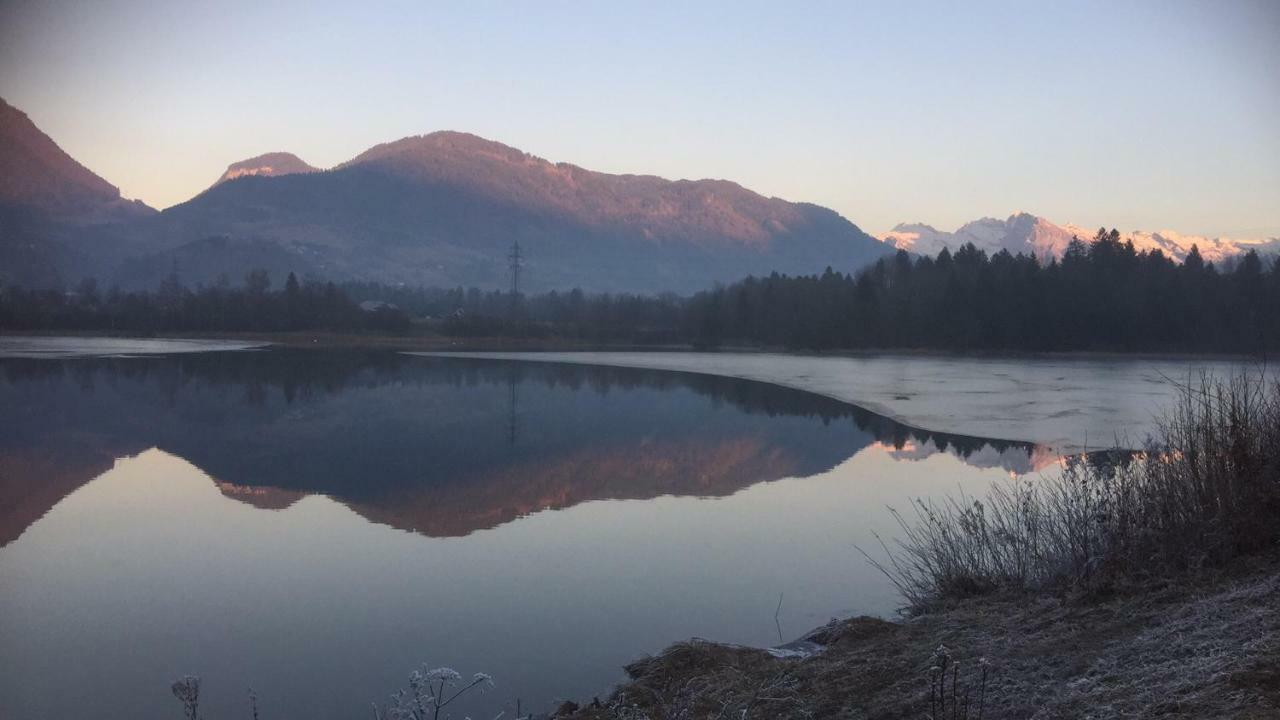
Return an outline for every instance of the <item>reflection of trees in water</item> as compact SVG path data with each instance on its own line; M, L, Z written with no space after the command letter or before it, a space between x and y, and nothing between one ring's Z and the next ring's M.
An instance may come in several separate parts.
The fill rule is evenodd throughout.
M513 445L518 435L518 387L524 383L578 391L586 388L604 397L614 391L685 389L748 414L816 418L825 423L848 419L860 430L899 450L911 443L932 446L966 460L988 447L1002 454L1014 449L1030 457L1037 449L1033 443L934 432L914 427L841 401L764 382L693 373L565 363L415 357L384 350L343 349L307 350L281 348L272 350L189 354L147 358L7 359L0 362L3 377L11 384L69 378L87 393L98 383L124 380L156 385L172 403L183 389L193 385L238 386L245 405L261 408L275 391L287 405L338 394L353 386L375 387L395 382L423 385L444 384L460 387L505 384L508 388L507 438Z
M923 444L930 443L939 450L965 459L989 446L1000 453L1018 449L1030 455L1036 446L1030 443L934 432L910 426L851 404L823 396L762 382L712 375L656 370L574 364L469 359L464 361L430 358L428 362L436 362L439 380L461 386L497 383L500 376L510 383L534 383L577 390L586 387L600 394L644 388L666 390L684 388L709 398L714 404L726 404L748 414L816 418L825 423L848 419L860 430L899 449L912 442Z
M508 401L507 436L508 444L513 446L517 443L518 431L518 381L515 376L514 372L514 368L508 369Z
M727 495L758 482L827 471L869 445L881 445L895 459L910 460L945 451L973 465L1025 472L1037 466L1034 445L920 430L835 399L761 382L691 373L554 363L412 357L385 351L275 349L266 351L156 357L0 360L0 414L8 401L30 415L7 437L0 437L0 460L34 446L69 460L90 439L98 448L91 461L67 463L56 495L14 518L15 532L79 483L89 481L110 459L155 446L186 459L214 477L225 494L266 507L283 506L310 492L330 494L369 519L429 534L454 535L496 525L537 510L599 499ZM22 499L23 485L39 478L15 478L12 497ZM394 387L393 393L364 391Z
M1087 468L1096 476L1102 477L1109 476L1115 469L1124 469L1146 457L1146 452L1141 451L1113 448L1104 450L1089 451L1066 456L1061 460L1066 468Z

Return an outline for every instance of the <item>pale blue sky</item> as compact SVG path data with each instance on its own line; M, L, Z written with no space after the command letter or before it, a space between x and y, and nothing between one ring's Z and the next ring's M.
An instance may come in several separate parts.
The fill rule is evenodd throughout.
M130 195L161 208L185 200L211 183L230 162L271 150L290 150L316 166L332 166L379 142L442 129L468 130L547 158L605 171L732 179L765 194L828 205L871 232L884 231L899 221L925 221L947 230L976 217L1027 210L1060 222L1241 237L1280 236L1280 0L1202 2L670 3L460 3L80 2L0 0L0 96L25 111L69 153Z

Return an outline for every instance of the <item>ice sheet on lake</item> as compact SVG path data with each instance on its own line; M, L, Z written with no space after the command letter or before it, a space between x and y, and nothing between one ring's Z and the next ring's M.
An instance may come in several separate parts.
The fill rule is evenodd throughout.
M1033 442L1065 451L1121 446L1137 448L1155 431L1155 416L1177 396L1177 382L1185 382L1203 370L1225 374L1248 363L1199 359L1101 358L993 358L887 355L854 357L808 356L777 354L650 352L535 352L531 353L416 353L412 354L597 364L704 373L770 382L841 399L913 426L933 431Z
M61 358L127 356L242 350L261 347L266 344L232 340L186 339L157 339L89 337L0 336L0 358Z

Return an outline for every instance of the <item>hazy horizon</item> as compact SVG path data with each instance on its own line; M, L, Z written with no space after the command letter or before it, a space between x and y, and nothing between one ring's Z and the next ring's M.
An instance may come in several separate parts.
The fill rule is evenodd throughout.
M870 232L880 233L901 222L925 222L945 231L982 216L1003 217L1020 210L1075 224L1246 238L1280 236L1280 135L1272 127L1280 109L1280 6L1271 2L1083 4L1052 8L993 3L961 7L862 5L788 13L778 8L703 5L696 9L555 5L535 8L390 5L376 15L345 5L116 3L23 2L0 5L0 96L23 111L71 155L132 197L162 208L187 200L213 183L229 163L271 151L289 151L318 167L331 167L378 143L444 129L474 133L551 160L606 172L731 180L763 194L829 206Z

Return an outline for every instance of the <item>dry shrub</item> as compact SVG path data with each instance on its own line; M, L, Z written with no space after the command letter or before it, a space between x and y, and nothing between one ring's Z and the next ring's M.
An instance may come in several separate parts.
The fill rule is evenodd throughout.
M1237 557L1275 547L1280 540L1280 383L1262 374L1239 374L1224 380L1206 375L1181 387L1179 400L1158 423L1159 436L1141 454L1115 450L1072 457L1057 477L1041 481L1021 480L998 484L981 500L962 495L939 502L916 500L911 518L892 510L903 531L894 549L884 546L888 561L870 560L892 580L914 610L921 611L940 600L983 594L999 589L1034 590L1073 588L1104 590L1118 584L1228 562Z
M744 720L794 715L804 705L805 697L794 676L795 661L779 661L763 650L720 645L698 640L673 645L659 655L638 661L625 668L633 681L614 696L599 716L627 720L690 720L694 718L718 718Z

